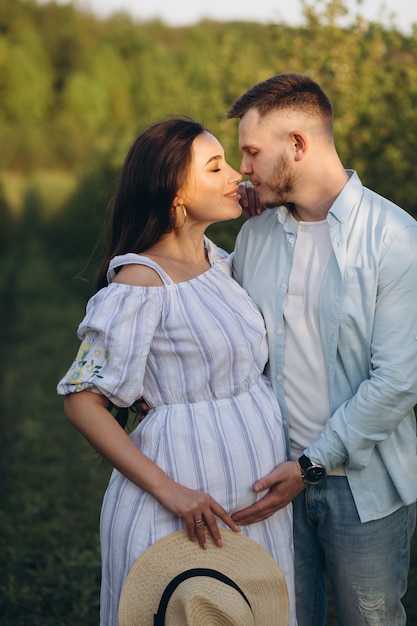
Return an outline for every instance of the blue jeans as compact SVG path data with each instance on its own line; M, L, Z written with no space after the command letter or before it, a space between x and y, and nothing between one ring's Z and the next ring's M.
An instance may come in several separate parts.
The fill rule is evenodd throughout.
M401 599L406 592L410 553L410 541L416 524L416 504L403 507L385 518L364 523L360 522L347 480L344 476L327 477L321 485L307 487L293 502L294 510L295 584L296 589L298 626L325 626L327 610L326 577L328 575L332 587L339 626L406 626L406 615Z

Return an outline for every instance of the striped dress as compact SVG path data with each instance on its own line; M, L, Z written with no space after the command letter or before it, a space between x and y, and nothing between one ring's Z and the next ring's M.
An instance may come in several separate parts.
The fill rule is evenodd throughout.
M230 513L246 507L262 496L253 493L253 484L286 458L280 411L269 382L263 374L267 358L267 342L263 318L247 294L231 277L231 258L206 238L211 269L189 281L175 284L157 264L146 257L131 253L114 258L108 268L109 285L94 295L88 303L85 317L78 329L81 346L72 367L58 385L58 393L63 394L89 389L104 394L116 405L127 407L143 396L151 408L146 417L130 435L135 444L174 480L188 487L208 492ZM158 539L184 526L183 521L166 510L159 502L114 470L104 497L100 526L102 558L101 626L117 626L117 609L122 586L130 567L142 552ZM286 577L292 610L290 625L295 626L291 505L264 521L243 527L241 531L263 546L278 562ZM164 284L158 287L141 287L112 283L116 267L130 263L144 264L156 270Z

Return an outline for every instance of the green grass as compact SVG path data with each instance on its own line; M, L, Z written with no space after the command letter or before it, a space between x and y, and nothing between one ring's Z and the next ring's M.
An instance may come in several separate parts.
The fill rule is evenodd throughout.
M0 549L2 564L0 568L0 623L4 626L47 626L98 625L100 565L98 531L100 504L110 471L95 455L90 447L64 418L61 398L56 395L55 385L68 366L76 347L75 328L83 310L83 303L72 300L70 292L61 283L44 255L38 239L27 237L20 241L2 284L2 301L1 322L3 351L2 368L0 468L3 479L0 486Z
M0 288L2 303L0 310L0 345L2 349L0 405L0 626L98 626L100 563L98 530L100 506L111 469L94 454L90 447L64 417L61 398L56 395L55 386L68 367L78 347L75 330L84 312L85 304L76 293L73 281L64 279L57 274L56 265L50 262L36 225L32 225L21 234L2 261ZM417 542L414 538L409 591L406 598L410 626L417 624ZM328 626L336 625L331 610L329 614Z

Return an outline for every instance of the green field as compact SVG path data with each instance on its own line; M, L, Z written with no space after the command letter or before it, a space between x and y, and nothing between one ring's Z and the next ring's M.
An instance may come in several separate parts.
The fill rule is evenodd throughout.
M83 306L60 280L42 247L41 239L31 231L20 239L2 272L1 343L3 349L2 368L1 418L0 547L0 625L5 626L61 626L98 624L99 562L98 521L101 498L110 471L93 453L89 446L65 419L62 409L62 398L57 397L55 390L56 382L67 366L77 343L75 336L76 321L82 314Z
M84 303L72 281L60 276L36 224L22 229L4 262L1 277L1 343L3 352L1 385L0 494L0 626L98 626L100 566L98 528L101 500L111 469L97 457L90 447L64 417L61 398L56 396L55 387L60 376L64 373L78 346L74 330L84 311ZM414 540L414 553L406 602L409 615L409 626L417 624L417 546ZM328 625L334 625L330 611Z
M0 626L98 626L100 567L98 531L101 500L111 471L66 420L56 386L78 348L76 330L91 291L90 280L94 267L86 264L100 228L123 157L141 128L167 115L187 115L199 120L221 140L230 163L238 169L240 161L236 125L224 116L231 103L253 83L283 71L303 72L318 80L329 94L335 109L335 132L339 154L346 166L357 170L364 184L392 200L417 218L417 25L409 36L376 23L365 23L350 13L344 0L305 1L305 26L295 28L282 23L260 24L245 22L218 23L205 20L191 27L171 28L157 21L138 23L120 14L103 21L72 3L30 0L0 0L0 347ZM417 626L417 533L413 541L408 593L405 598L409 626ZM221 246L231 251L240 220L211 227L208 234ZM327 626L335 626L331 605Z

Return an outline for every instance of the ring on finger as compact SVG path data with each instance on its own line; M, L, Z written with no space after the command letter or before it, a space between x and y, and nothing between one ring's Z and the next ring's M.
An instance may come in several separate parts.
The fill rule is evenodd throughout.
M203 524L203 520L201 519L195 520L195 525Z

